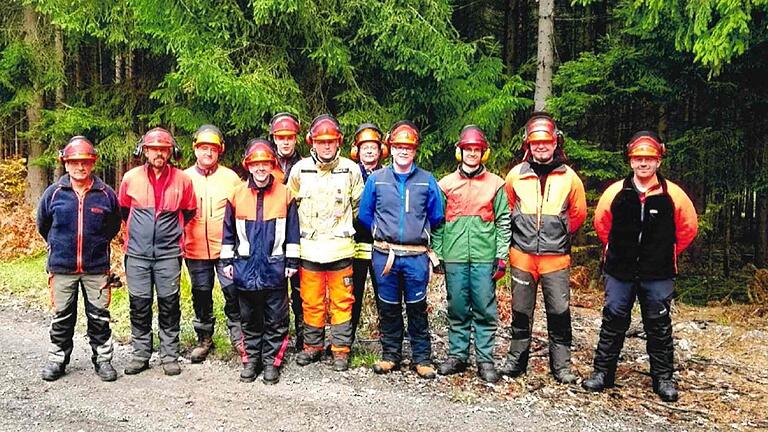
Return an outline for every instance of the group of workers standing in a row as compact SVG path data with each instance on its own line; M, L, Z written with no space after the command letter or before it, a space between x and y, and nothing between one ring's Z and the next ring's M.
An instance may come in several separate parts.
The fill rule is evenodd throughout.
M407 120L395 123L386 135L373 123L362 123L353 135L350 159L339 156L344 139L338 120L324 113L313 120L305 137L311 156L302 159L295 146L302 127L294 114L279 113L270 120L269 137L249 140L241 165L249 173L245 181L218 161L226 146L221 132L213 125L202 125L192 137L196 163L182 172L168 162L181 153L171 133L159 127L145 133L135 152L147 162L126 172L117 194L92 173L98 155L92 143L82 136L73 137L59 154L67 173L45 191L38 208L37 226L49 245L48 268L54 314L50 328L51 345L41 378L52 382L63 375L71 354L78 294L82 289L96 374L105 381L116 380L110 326L110 242L125 221L125 269L128 286L133 353L124 374L136 374L148 369L153 345L152 316L153 295L157 297L161 365L166 375L179 375L180 281L182 256L191 279L197 345L190 354L192 363L203 362L213 347L214 318L212 293L215 275L220 283L231 344L243 361L240 379L249 382L261 374L265 384L277 383L289 341L289 305L294 313L296 361L301 367L320 360L326 351L326 326L334 371L346 371L361 311L366 282L370 273L379 316L382 356L372 369L382 375L401 368L404 330L409 334L413 370L423 379L467 370L472 339L478 376L487 383L524 374L528 364L537 287L541 284L547 318L550 369L557 382L572 384L579 380L570 362L572 338L569 279L571 236L585 221L587 211L583 183L566 163L562 134L547 113L534 113L524 128L524 159L503 179L485 168L491 150L482 129L472 124L463 128L455 145L456 171L439 180L413 163L421 140L417 126ZM654 391L665 401L678 400L673 375L673 349L670 310L677 256L693 241L698 226L693 204L680 187L661 176L658 170L666 148L657 135L644 130L630 139L626 150L633 173L606 189L595 210L594 226L604 246L605 306L593 373L581 386L595 392L611 387L636 297L640 302ZM426 290L432 272L446 274L449 350L445 361L433 367ZM493 354L498 319L495 284L508 270L513 293L511 341L505 364L497 369ZM391 154L391 165L381 165Z

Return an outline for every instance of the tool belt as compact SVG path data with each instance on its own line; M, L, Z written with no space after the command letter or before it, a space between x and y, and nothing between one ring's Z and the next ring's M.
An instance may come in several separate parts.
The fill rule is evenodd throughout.
M383 276L389 273L394 262L395 256L395 251L401 251L421 253L426 253L433 266L439 265L439 259L434 251L429 247L422 245L406 245L389 243L385 241L375 240L373 244L374 248L388 251L387 261L381 275Z

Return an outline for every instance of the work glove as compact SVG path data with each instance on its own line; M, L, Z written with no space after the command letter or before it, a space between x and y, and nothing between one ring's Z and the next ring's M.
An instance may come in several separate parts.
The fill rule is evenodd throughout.
M506 271L506 262L502 259L497 259L493 266L492 273L492 280L497 281L501 279L505 275Z
M443 260L439 260L439 264L435 266L433 266L433 273L436 274L445 274L445 268Z

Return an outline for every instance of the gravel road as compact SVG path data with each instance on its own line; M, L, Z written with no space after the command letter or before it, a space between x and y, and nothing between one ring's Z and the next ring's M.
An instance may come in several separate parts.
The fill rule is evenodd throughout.
M327 430L350 431L569 431L574 430L607 431L646 430L651 431L680 429L661 418L626 418L613 412L600 412L571 405L553 404L528 395L505 401L492 397L476 397L479 382L473 383L474 393L446 385L450 377L428 382L415 378L413 372L396 373L384 377L376 376L367 368L357 368L344 373L335 373L324 363L301 368L289 361L279 385L267 386L259 380L249 384L238 382L238 365L217 361L194 365L184 362L182 375L167 378L154 359L151 370L135 376L123 376L122 371L129 358L129 347L118 345L114 363L119 372L118 381L111 383L100 382L92 370L86 337L79 332L75 337L75 349L66 376L50 384L40 379L39 372L46 355L48 318L44 312L34 310L7 295L0 295L0 342L4 350L0 358L0 431L228 431L251 430L280 431L314 431Z

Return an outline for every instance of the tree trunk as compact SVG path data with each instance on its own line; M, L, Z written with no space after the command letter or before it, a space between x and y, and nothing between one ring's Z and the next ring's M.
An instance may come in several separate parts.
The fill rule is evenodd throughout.
M65 97L65 93L64 82L66 82L65 57L63 38L61 29L57 27L54 32L54 43L56 63L62 75L63 79L56 87L55 96L55 108L60 109L63 105ZM64 172L62 164L56 164L53 175L54 179L58 179Z
M518 63L515 58L521 54L517 52L516 45L518 42L517 32L518 28L518 14L519 0L507 0L505 3L505 22L504 31L505 35L504 39L503 58L507 73L512 74Z
M727 278L731 276L731 264L730 255L732 231L731 224L731 205L727 197L723 207L723 223L724 233L723 256L723 276Z
M755 265L760 268L766 268L768 263L768 196L764 193L758 193L756 199L756 211L757 215L756 228L756 232Z
M552 77L554 62L554 46L553 42L554 32L554 0L539 0L539 7L538 31L537 54L537 70L534 99L535 111L541 111L545 109L547 99L552 95Z
M32 206L36 206L46 187L48 182L46 169L33 163L43 154L44 148L39 136L30 133L27 157L27 172L25 198L26 202ZM25 43L30 46L39 54L38 15L32 6L26 5L23 8L23 30ZM28 131L35 129L40 121L44 103L42 91L33 83L33 93L26 111Z

